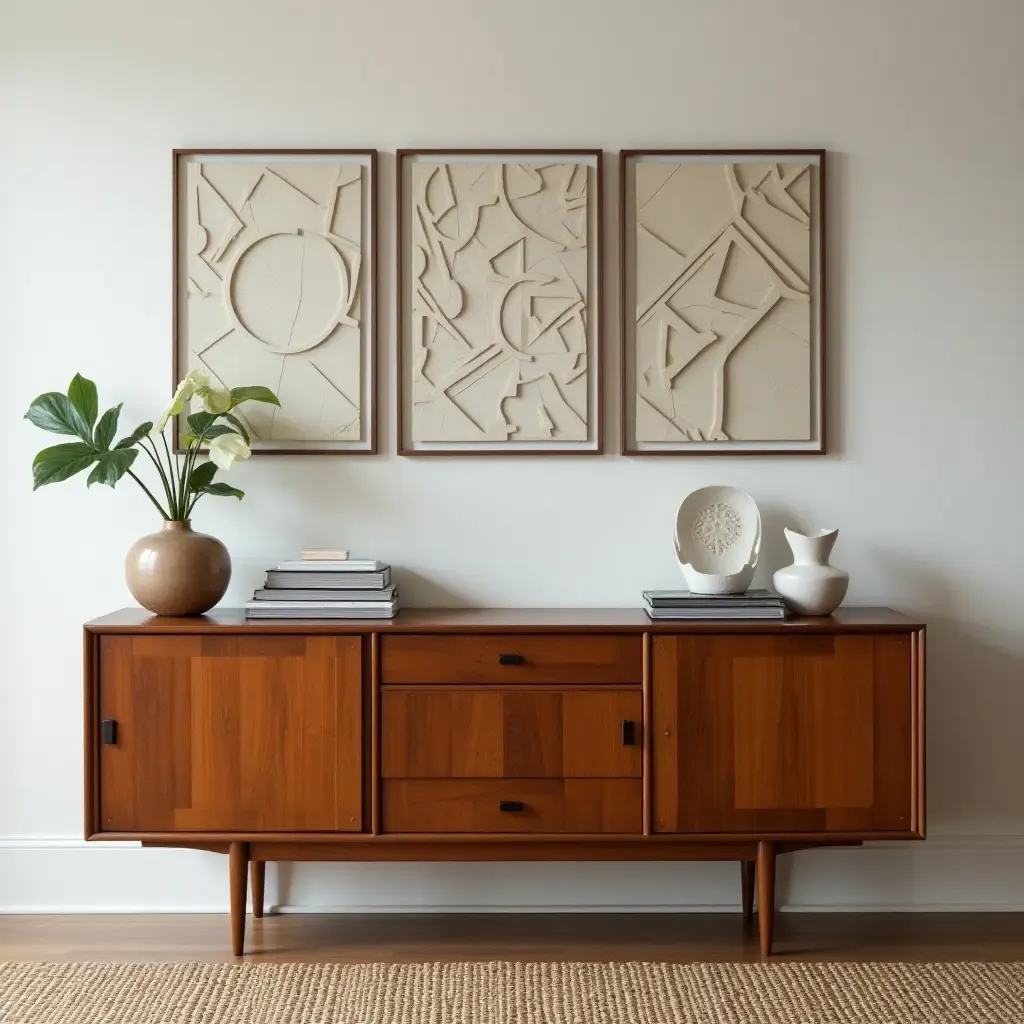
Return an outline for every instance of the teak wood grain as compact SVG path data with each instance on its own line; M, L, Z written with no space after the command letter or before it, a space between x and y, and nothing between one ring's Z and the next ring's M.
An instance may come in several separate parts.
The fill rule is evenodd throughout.
M831 617L773 622L652 623L640 611L483 609L404 612L393 621L246 622L239 610L223 609L194 619L163 619L130 608L87 624L84 639L86 836L231 854L232 948L242 949L247 864L258 906L265 861L738 860L748 909L755 859L762 949L772 948L775 858L800 849L925 836L924 626L889 609L846 608ZM637 722L627 742L622 721Z
M382 637L382 684L511 683L628 683L640 685L642 678L642 637L584 633L534 636L477 635L459 636L425 634Z
M252 963L385 963L482 962L551 963L632 962L698 964L713 962L751 963L757 956L753 931L728 913L478 913L444 914L372 913L290 913L271 916L253 928L250 951ZM1008 963L1024 961L1024 913L809 913L789 912L779 918L778 952L788 962L901 963L946 964L966 961ZM215 914L134 914L6 915L0 918L0 960L9 961L132 963L231 963L231 953L225 950L223 917ZM757 1016L734 1017L752 1024ZM662 1020L672 1020L667 1006ZM980 1007L973 1020L985 1015Z
M917 827L911 769L915 761L911 739L915 682L911 672L911 639L907 637L655 637L653 643L654 822L657 832L806 832L909 831Z
M104 831L359 831L362 826L362 710L361 641L355 637L135 637L103 637L99 649L99 718L117 721L116 743L99 745L100 821Z
M219 633L249 635L367 635L390 636L423 633L446 636L496 631L508 636L545 635L625 634L640 637L645 634L696 635L769 635L778 636L899 633L906 634L924 630L922 621L885 607L848 606L824 617L794 617L780 621L714 621L679 622L650 620L641 608L495 608L405 609L392 620L247 620L243 608L220 607L196 617L159 617L140 608L124 608L88 622L84 627L87 634L134 634L209 635Z
M642 822L641 786L639 779L476 779L387 779L382 784L383 799L382 820L385 832L516 833L589 833L593 834L640 833Z
M639 688L598 690L584 689L556 690L527 687L516 689L412 686L407 688L386 688L382 696L382 778L544 778L641 777L641 747L642 700Z

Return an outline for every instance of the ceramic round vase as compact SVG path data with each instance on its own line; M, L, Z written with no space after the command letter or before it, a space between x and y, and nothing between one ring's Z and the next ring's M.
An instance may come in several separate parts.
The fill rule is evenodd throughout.
M681 571L691 593L712 595L742 593L748 589L753 579L761 541L761 523L759 509L750 495L736 487L718 485L700 488L688 494L678 509L676 518L675 547Z
M198 615L212 608L223 596L230 580L231 568L230 558L226 548L217 538L193 531L188 521L166 521L160 531L140 538L129 551L126 560L126 578L129 589L140 605L158 615L169 616Z
M808 536L785 528L784 533L794 556L794 563L779 570L773 575L773 583L776 591L790 609L798 614L818 616L831 614L844 601L849 583L849 573L829 564L829 557L838 535L838 530L822 530Z

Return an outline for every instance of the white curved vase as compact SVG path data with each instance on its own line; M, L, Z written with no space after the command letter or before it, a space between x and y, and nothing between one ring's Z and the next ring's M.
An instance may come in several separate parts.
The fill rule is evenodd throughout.
M822 530L809 536L784 528L784 534L793 552L794 563L776 571L773 577L775 590L791 610L802 615L830 615L845 599L850 574L829 564L829 557L838 535L839 530Z
M697 489L689 494L680 505L676 519L675 546L680 569L691 593L712 595L742 593L748 589L753 578L761 540L761 523L759 509L750 495L735 487L716 485Z

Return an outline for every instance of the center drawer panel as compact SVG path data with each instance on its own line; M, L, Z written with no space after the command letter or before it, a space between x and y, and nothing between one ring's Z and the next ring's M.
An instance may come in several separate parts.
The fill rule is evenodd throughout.
M640 684L642 677L642 640L641 636L610 634L523 635L510 634L436 635L410 635L382 636L381 678L382 684L509 683L571 683Z
M382 777L411 779L562 778L640 778L642 764L642 696L639 689L559 689L541 686L526 686L510 689L493 687L413 686L385 688L382 694Z
M639 779L494 780L456 779L441 780L389 779L382 783L382 826L386 833L567 833L626 834L642 832L642 785Z

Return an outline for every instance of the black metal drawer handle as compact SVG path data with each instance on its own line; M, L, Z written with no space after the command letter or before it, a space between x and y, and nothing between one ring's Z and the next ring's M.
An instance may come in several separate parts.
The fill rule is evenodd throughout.
M621 729L622 745L627 746L636 745L637 739L637 733L636 722L629 720L622 720Z
M522 801L514 800L501 800L499 804L499 811L504 812L522 812L524 809L524 804Z
M508 653L498 654L498 663L501 665L522 665L524 661L522 654Z
M101 721L101 743L108 745L117 745L117 721L113 719L107 719Z

